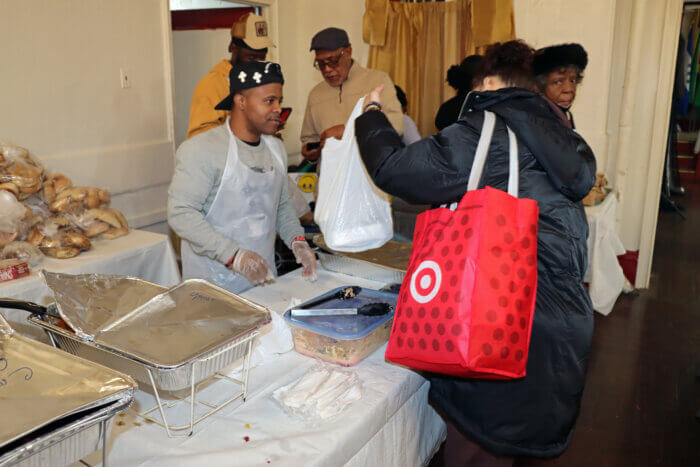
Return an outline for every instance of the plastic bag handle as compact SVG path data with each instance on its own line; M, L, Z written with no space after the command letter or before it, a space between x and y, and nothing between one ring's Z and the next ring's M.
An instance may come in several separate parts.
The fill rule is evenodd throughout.
M492 112L488 111L484 111L484 120L481 132L467 186L467 191L476 190L479 186L491 141L493 136L496 118ZM507 127L509 139L509 168L508 193L514 197L518 197L519 187L519 168L517 139L511 128Z

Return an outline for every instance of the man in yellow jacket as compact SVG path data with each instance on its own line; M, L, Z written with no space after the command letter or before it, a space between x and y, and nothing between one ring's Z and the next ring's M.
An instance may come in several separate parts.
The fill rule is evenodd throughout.
M215 110L215 106L229 94L229 72L235 64L253 61L265 61L269 47L275 47L274 43L269 39L267 22L260 16L248 12L240 18L231 27L231 41L228 49L231 54L230 60L225 59L212 68L209 73L200 80L195 89L191 105L187 137L188 138L216 127L224 123L230 111Z

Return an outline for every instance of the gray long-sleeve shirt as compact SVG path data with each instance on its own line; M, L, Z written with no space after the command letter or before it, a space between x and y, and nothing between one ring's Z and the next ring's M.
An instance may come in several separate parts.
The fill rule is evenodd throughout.
M226 264L239 248L234 238L230 238L214 230L205 218L210 209L220 185L227 158L229 134L225 124L195 136L183 142L177 151L175 172L169 189L168 208L168 221L171 228L182 238L188 241L196 253ZM292 240L304 233L289 196L287 183L284 179L277 214L276 228L282 240L289 246ZM264 171L269 170L278 162L264 142L254 147L247 144L236 138L240 160L251 168ZM281 141L275 140L271 144L279 144L286 168L286 152Z

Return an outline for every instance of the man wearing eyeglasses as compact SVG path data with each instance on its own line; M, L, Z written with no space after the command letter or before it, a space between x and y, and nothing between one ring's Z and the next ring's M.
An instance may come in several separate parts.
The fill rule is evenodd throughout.
M263 17L251 13L247 13L232 24L231 31L231 39L228 50L231 54L231 58L222 60L205 76L200 80L195 89L191 105L187 138L206 131L223 124L231 112L216 110L215 106L228 95L229 89L228 76L230 71L236 64L254 61L265 61L269 47L275 47L274 43L269 39L267 23Z
M403 134L403 117L401 107L396 95L394 85L389 76L384 72L364 68L352 59L352 48L346 31L336 28L327 28L317 33L312 39L310 50L315 52L314 66L322 73L324 80L313 88L309 95L301 132L302 154L308 161L314 161L319 158L326 139L333 137L341 139L345 124L358 100L383 83L384 87L381 97L384 111L393 126L399 134Z

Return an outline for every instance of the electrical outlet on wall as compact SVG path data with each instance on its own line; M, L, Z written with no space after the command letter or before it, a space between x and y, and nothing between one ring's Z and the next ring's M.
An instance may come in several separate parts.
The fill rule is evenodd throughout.
M120 74L121 86L123 89L130 88L131 86L131 75L128 68L120 68Z

